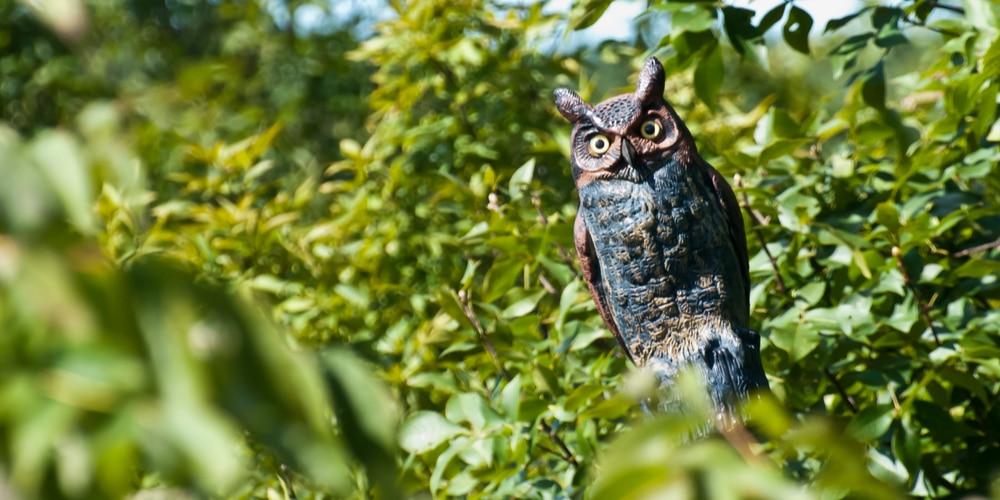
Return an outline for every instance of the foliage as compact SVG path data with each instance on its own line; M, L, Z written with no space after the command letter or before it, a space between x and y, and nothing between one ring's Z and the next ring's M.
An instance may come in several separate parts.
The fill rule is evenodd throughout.
M612 0L579 1L568 11L485 0L389 2L390 16L367 35L340 24L312 31L286 19L322 5L308 2L96 0L86 4L89 25L33 10L34 2L0 4L0 121L0 316L0 484L28 497L112 497L152 489L225 497L438 496L545 498L716 497L858 497L1000 495L1000 250L999 8L983 0L954 5L922 0L868 6L820 26L806 9L786 1L764 13L715 2L653 1L634 27L670 21L667 37L569 47L559 43L562 31L602 22ZM733 182L748 218L754 319L773 393L748 406L749 426L691 438L707 417L698 392L681 387L691 402L690 414L648 419L636 403L648 394L648 380L630 368L605 330L578 274L570 236L577 203L567 165L569 127L552 108L551 91L567 85L592 102L621 91L646 54L659 55L671 75L666 94L695 134L701 153Z

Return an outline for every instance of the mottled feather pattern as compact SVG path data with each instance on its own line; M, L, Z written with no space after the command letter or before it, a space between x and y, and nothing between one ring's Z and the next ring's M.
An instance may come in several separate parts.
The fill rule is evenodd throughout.
M659 61L650 57L640 73L635 93L617 96L592 107L567 88L555 91L558 110L574 124L571 165L580 200L575 240L584 275L602 318L635 364L656 373L667 386L681 367L690 367L704 376L708 391L718 408L728 412L736 401L767 385L759 354L759 335L749 328L749 276L743 220L733 192L720 174L699 156L690 132L662 96L664 73Z

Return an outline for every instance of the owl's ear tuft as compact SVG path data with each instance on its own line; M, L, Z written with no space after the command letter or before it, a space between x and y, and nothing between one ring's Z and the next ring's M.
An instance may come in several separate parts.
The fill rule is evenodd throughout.
M556 106L560 113L570 122L575 123L582 117L587 114L589 107L578 94L567 88L557 88L553 94Z
M665 72L662 65L659 60L654 57L649 57L646 61L642 69L639 74L636 87L636 95L641 102L646 102L650 99L658 99L663 97L664 88Z

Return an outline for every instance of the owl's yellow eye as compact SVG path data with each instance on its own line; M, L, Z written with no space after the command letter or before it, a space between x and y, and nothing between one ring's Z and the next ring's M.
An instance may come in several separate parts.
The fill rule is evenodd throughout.
M601 156L609 150L611 143L607 136L600 134L596 134L589 139L589 151L594 156Z
M641 125L640 132L643 137L647 139L653 139L657 138L660 134L661 130L661 126L659 122L655 120L647 120Z

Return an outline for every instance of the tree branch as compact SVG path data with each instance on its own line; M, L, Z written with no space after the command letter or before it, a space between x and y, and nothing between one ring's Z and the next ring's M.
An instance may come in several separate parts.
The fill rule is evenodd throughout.
M955 6L942 3L938 1L932 1L928 3L931 8L938 8L956 13L965 16L965 11L963 8Z
M1000 248L1000 238L992 242L979 245L972 247L956 252L951 255L954 258L958 258L965 257L978 252L998 248Z
M922 318L927 324L932 333L937 346L941 345L938 333L933 323L929 313L929 306L922 300L901 259L901 251L898 246L894 246L891 251L893 256L896 260L896 264L904 279L904 283L913 295L916 301Z

